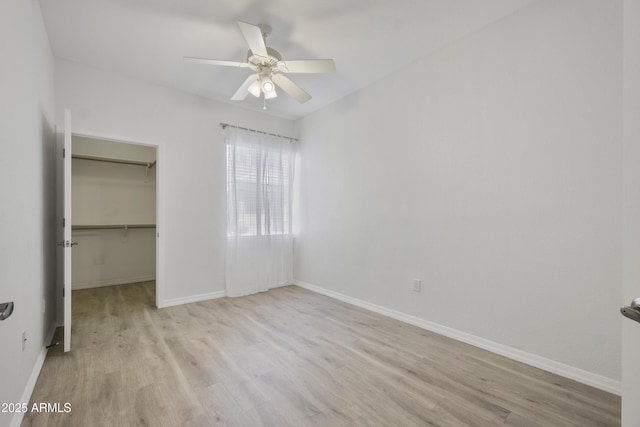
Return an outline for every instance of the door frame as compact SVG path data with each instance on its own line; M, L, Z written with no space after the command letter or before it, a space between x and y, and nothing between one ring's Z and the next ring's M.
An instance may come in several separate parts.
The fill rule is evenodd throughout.
M164 228L165 206L164 190L165 186L164 170L165 161L164 150L161 145L139 141L135 141L127 138L112 136L90 132L79 132L71 131L71 137L83 137L87 138L155 148L156 152L156 231L156 308L163 307L164 297L164 256L165 252L164 247Z

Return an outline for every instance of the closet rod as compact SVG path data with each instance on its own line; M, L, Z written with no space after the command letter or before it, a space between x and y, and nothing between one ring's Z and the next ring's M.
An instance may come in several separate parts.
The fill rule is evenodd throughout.
M88 230L109 229L129 229L152 228L156 228L156 224L134 224L132 225L73 225L71 230Z
M84 155L74 154L73 153L72 158L75 159L98 161L116 163L134 165L145 166L148 168L152 167L156 165L156 161L150 162L138 161L121 159L100 157Z
M245 130L258 133L265 134L282 138L287 139L293 141L299 141L297 140L299 139L290 137L272 133L262 131L243 127L233 125L226 123L220 123L220 125L224 130L227 126L233 128Z

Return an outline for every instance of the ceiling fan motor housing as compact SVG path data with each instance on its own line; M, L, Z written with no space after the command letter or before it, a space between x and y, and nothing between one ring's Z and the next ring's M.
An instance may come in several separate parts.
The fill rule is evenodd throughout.
M268 55L267 57L255 55L249 50L247 54L247 61L251 69L258 72L262 72L264 68L268 68L270 71L274 71L278 69L278 63L283 59L279 52L272 48L266 47Z

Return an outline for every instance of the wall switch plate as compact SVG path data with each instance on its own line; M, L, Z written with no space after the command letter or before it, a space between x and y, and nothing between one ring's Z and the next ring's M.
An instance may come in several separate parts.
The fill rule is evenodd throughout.
M413 282L413 291L416 292L421 292L421 289L422 281L418 279L414 279Z

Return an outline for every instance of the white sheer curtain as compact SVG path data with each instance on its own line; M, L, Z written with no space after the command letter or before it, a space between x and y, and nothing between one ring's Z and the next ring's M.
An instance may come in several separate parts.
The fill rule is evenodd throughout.
M292 212L292 193L295 157L295 143L289 139L227 126L225 132L227 160L227 235L226 258L226 290L228 297L240 296L268 290L269 288L290 283L292 279L293 261Z

